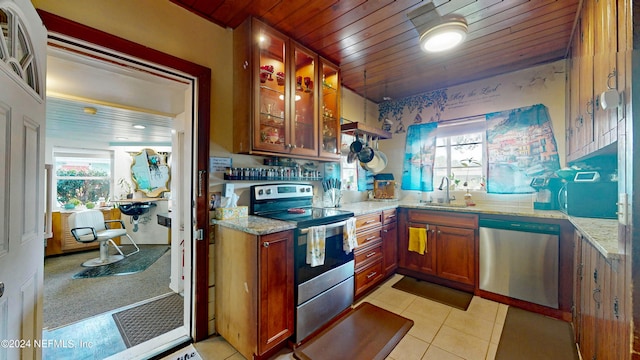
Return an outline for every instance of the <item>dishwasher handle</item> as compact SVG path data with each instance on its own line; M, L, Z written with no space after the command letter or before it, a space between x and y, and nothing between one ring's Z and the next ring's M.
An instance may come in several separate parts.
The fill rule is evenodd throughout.
M560 235L560 226L556 224L539 223L515 221L492 219L479 219L479 227L484 228L488 228L508 230L535 233L549 234Z

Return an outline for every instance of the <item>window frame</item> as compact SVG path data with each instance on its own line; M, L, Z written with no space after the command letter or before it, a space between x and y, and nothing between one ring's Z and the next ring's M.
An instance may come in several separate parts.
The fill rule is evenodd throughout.
M105 150L78 148L54 147L53 150L52 160L53 164L52 175L52 187L51 192L52 202L58 210L65 206L58 201L58 193L57 189L59 180L109 180L109 197L111 197L114 192L115 184L114 185L115 155L113 150ZM109 164L109 176L59 176L58 158L74 158L87 160L88 159L95 159L108 160Z

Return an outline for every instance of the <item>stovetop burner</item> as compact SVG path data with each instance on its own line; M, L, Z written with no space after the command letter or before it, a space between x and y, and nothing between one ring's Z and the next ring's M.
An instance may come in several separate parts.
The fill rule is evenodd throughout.
M296 222L299 227L304 227L328 224L341 221L354 216L353 212L331 208L320 208L312 206L313 200L313 186L305 184L270 184L250 186L250 213L254 215L285 221Z
M299 224L302 223L307 224L311 222L316 223L325 222L330 223L344 220L355 215L352 212L330 208L313 208L306 208L303 213L292 213L288 211L279 211L271 213L265 213L258 215L261 216L284 221L292 221Z

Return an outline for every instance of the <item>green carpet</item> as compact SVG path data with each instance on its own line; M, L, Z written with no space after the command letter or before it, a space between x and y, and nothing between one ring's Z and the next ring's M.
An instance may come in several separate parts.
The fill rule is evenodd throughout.
M73 279L92 278L107 276L132 274L143 271L159 259L170 247L153 247L149 248L141 247L140 252L131 255L118 262L101 266L87 268L73 275ZM128 253L126 249L122 251L126 254Z

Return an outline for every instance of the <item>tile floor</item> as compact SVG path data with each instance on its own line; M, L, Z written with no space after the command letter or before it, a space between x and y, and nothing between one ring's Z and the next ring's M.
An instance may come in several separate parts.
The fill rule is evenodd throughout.
M509 306L475 296L466 312L392 288L393 284L403 277L399 275L395 275L357 303L365 301L413 320L415 324L386 359L393 360L458 360L462 359L475 360L494 359L507 312ZM213 337L193 345L204 360L241 360L245 358L221 337ZM274 359L278 360L293 359L290 348L280 352Z

